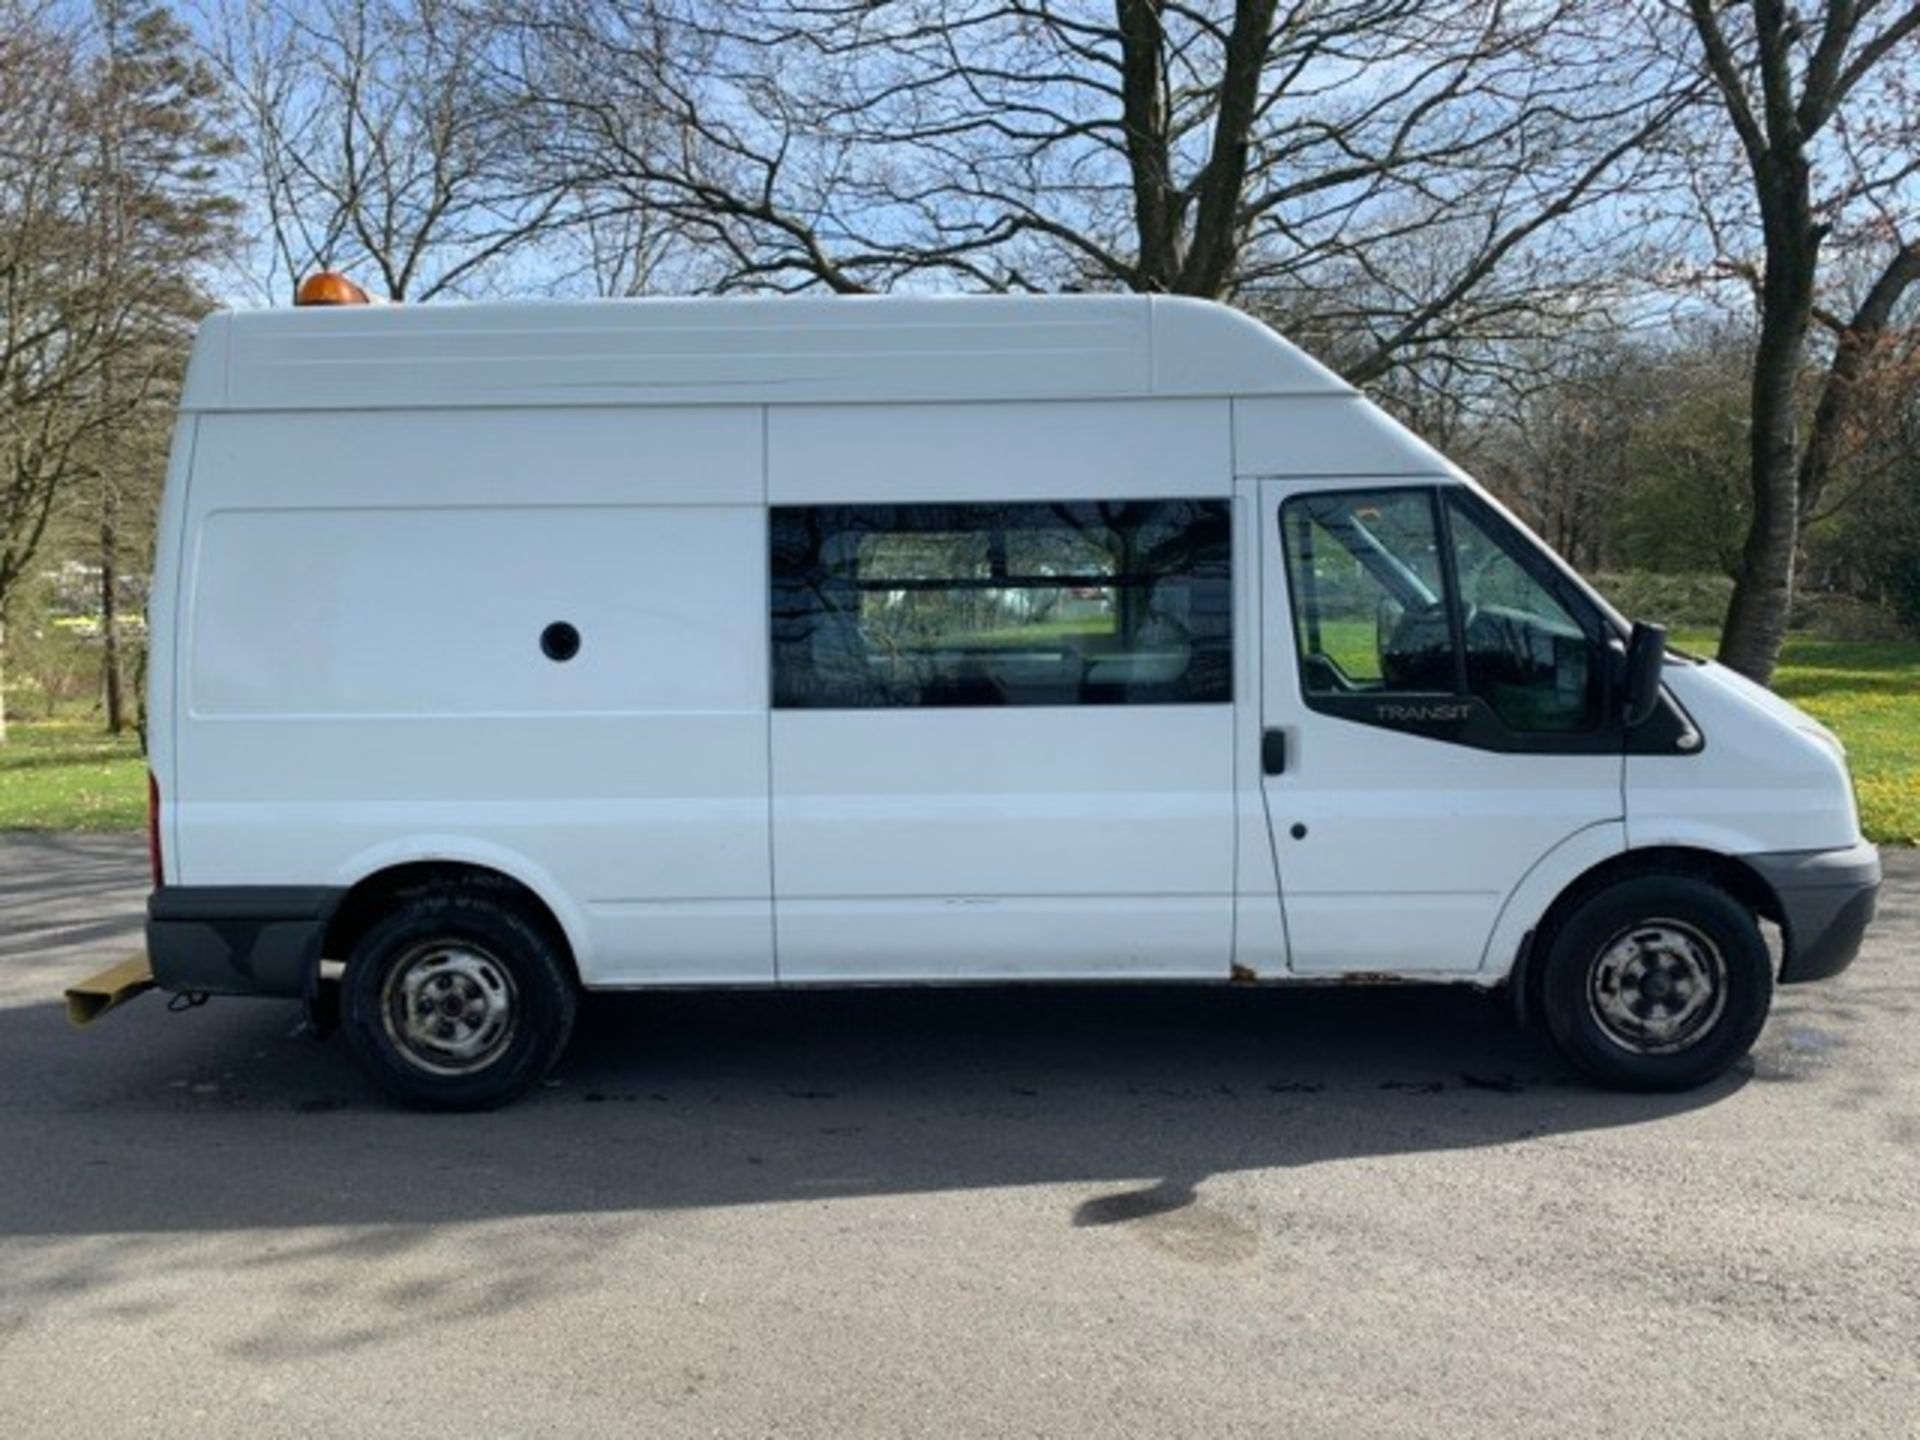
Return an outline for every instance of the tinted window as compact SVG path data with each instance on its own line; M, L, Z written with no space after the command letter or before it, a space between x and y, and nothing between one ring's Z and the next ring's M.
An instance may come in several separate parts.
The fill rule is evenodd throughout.
M1455 499L1449 501L1450 523L1460 595L1468 685L1511 729L1526 732L1581 730L1595 725L1600 712L1599 675L1587 636L1571 613L1478 518Z
M1435 508L1429 489L1316 494L1288 501L1282 516L1299 654L1308 695L1452 692L1456 675Z
M1444 499L1426 488L1318 493L1287 500L1281 518L1303 686L1309 700L1382 696L1470 695L1484 702L1507 730L1520 735L1594 730L1602 715L1601 677L1593 641L1574 614L1529 564L1508 528L1455 493ZM1337 703L1326 708L1342 714L1356 713Z
M1231 513L1225 500L776 507L771 514L773 703L780 708L1227 702L1231 700Z

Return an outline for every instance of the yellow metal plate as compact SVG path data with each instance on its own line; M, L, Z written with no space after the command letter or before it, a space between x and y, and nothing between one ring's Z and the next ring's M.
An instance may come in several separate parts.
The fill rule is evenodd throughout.
M154 986L155 982L147 955L143 951L102 972L66 989L65 998L68 1019L75 1025L85 1025Z

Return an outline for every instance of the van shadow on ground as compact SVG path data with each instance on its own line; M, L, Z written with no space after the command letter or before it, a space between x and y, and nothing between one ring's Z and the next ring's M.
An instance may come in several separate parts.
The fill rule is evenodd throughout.
M390 1108L358 1078L338 1038L320 1045L298 1032L298 1011L281 1003L225 1001L173 1016L155 995L78 1032L49 1004L0 1009L0 1235L39 1236L398 1224L717 1206L1064 1182L1112 1185L1074 1212L1074 1224L1119 1222L1184 1206L1210 1175L1347 1158L1499 1145L1543 1135L1641 1124L1719 1101L1745 1082L1746 1070L1688 1096L1623 1096L1587 1088L1538 1037L1515 1031L1501 1006L1457 990L1238 990L1089 988L601 997L588 1003L571 1053L550 1085L505 1111L473 1116L418 1115Z

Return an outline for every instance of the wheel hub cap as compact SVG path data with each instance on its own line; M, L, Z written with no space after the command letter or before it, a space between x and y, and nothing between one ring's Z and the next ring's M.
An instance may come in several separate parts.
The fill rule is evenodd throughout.
M470 1074L493 1062L511 1041L517 1026L517 992L509 972L489 953L466 942L438 942L417 947L394 964L383 987L382 1008L386 1031L397 1051L411 1063L436 1075Z
M1591 971L1589 991L1590 1012L1607 1039L1636 1054L1671 1054L1697 1042L1718 1021L1726 1002L1726 964L1717 946L1694 927L1675 920L1657 918L1630 927L1610 940Z

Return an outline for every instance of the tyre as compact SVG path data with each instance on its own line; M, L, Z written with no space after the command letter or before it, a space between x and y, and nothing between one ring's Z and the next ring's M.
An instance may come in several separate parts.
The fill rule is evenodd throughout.
M367 931L348 958L340 995L342 1029L357 1062L377 1086L399 1102L424 1109L473 1110L498 1106L536 1084L559 1058L570 1035L577 1006L569 961L546 929L506 899L481 889L448 888L407 897Z
M1600 1083L1617 1088L1648 1091L1686 1090L1722 1075L1749 1051L1765 1023L1772 997L1772 960L1753 913L1706 879L1683 875L1644 874L1619 880L1583 898L1549 937L1540 992L1547 1024L1559 1048L1573 1064Z

